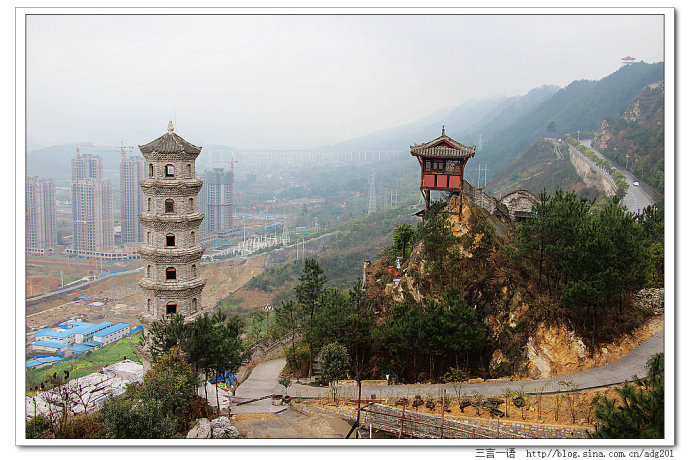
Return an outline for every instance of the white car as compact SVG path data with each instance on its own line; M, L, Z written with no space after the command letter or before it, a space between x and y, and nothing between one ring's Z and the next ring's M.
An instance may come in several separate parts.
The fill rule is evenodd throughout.
M633 183L634 186L639 186L639 182L636 181L634 182Z

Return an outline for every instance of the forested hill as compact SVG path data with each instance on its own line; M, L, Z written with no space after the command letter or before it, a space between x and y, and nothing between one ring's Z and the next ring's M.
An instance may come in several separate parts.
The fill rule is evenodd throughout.
M566 133L584 132L592 134L598 129L604 119L617 119L621 115L627 104L649 84L662 80L664 76L664 62L651 64L640 62L622 68L598 81L578 80L563 88L545 85L519 97L501 97L463 103L444 116L430 117L415 123L376 132L328 147L332 149L389 149L406 150L415 142L425 142L438 136L441 125L446 124L446 134L465 144L479 146L476 161L488 165L495 172L508 165L536 140L545 137L561 137Z
M492 140L481 153L481 161L497 167L506 165L519 156L525 148L539 138L548 137L560 137L569 132L585 131L594 132L599 128L603 119L618 118L628 103L646 86L664 78L664 63L649 64L640 62L622 68L610 75L598 81L579 80L572 83L559 91L528 114L522 117L505 130L495 135Z
M664 81L647 85L628 105L622 115L614 119L605 120L593 141L594 147L598 149L624 167L628 163L627 168L647 183L662 191L664 187L664 114L665 105L664 100Z

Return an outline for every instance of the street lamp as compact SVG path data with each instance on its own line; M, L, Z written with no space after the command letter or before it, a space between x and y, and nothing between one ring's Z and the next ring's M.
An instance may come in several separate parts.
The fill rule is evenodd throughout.
M268 339L269 333L269 317L270 313L273 309L273 307L269 304L268 304L263 307L266 313L267 318L266 335Z

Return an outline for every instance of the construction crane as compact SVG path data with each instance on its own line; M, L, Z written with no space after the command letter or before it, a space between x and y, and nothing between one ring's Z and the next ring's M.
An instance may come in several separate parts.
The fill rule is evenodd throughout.
M127 150L133 150L135 146L126 146L125 147L124 142L121 141L119 146L115 145L108 145L100 144L94 145L94 148L103 149L115 149L120 152L121 157L121 161L124 162L126 155Z
M233 156L232 160L218 160L214 162L224 164L229 163L231 166L231 171L233 174L234 177L234 165L239 162L236 159L235 161Z

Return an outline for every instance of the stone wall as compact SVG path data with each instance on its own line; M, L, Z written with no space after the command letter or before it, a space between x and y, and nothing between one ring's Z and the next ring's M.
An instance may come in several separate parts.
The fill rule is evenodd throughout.
M284 348L292 344L292 334L288 335L274 342L269 343L262 339L251 345L248 349L249 361L240 367L236 374L238 385L248 378L254 368L260 363L284 357ZM302 337L299 333L294 336L296 344Z
M464 184L464 191L467 197L471 199L474 203L485 209L488 213L493 214L496 210L498 205L497 200L493 197L488 195L482 190L471 185L469 182L465 181Z
M575 147L569 145L569 154L570 160L576 170L578 175L582 178L586 185L591 186L603 191L608 196L613 196L616 194L617 188L616 184L612 177L595 167L585 160L582 153L578 151Z
M507 207L511 220L515 221L519 218L528 217L532 211L532 207L538 203L538 199L536 195L530 191L525 189L518 189L503 196L500 201Z

